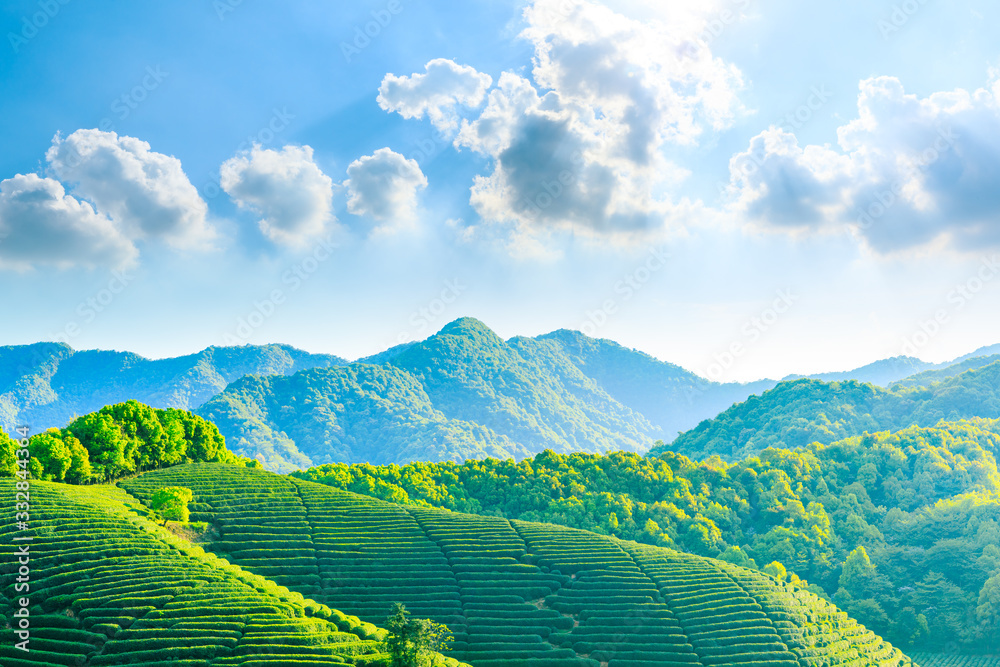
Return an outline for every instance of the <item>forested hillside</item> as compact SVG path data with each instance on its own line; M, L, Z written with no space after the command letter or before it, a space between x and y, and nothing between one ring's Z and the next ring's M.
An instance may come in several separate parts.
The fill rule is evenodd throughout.
M650 452L654 455L668 450L699 458L717 454L730 461L754 454L768 447L796 448L813 442L830 443L845 437L884 430L894 430L913 425L932 426L942 419L951 420L974 417L1000 418L1000 360L924 386L899 386L888 389L852 381L826 383L808 379L784 382L759 396L752 396L677 437L672 443L658 445Z
M10 433L15 426L27 424L36 432L52 427L63 428L75 417L98 410L104 406L132 399L160 408L193 409L221 391L231 382L247 374L289 374L307 368L343 365L346 360L330 355L313 355L286 345L227 347L210 347L196 354L167 359L151 360L129 352L101 351L76 351L64 344L39 343L33 345L0 347L0 428Z
M619 452L607 456L545 452L522 462L494 460L400 466L324 465L293 476L410 505L441 507L515 519L551 522L759 567L807 580L849 613L900 646L933 650L1000 651L1000 475L996 462L1000 452L1000 420L975 419L928 428L910 428L893 433L882 432L794 450L773 448L730 465L717 457L697 462L669 452L657 458Z

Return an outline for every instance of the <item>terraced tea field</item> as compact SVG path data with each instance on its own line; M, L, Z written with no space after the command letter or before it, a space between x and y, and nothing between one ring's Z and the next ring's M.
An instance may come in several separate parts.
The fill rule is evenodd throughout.
M207 464L192 464L151 472L120 485L145 501L162 486L183 486L193 490L192 519L211 522L218 528L218 539L206 547L230 561L326 605L374 624L383 621L392 602L402 602L416 615L447 624L457 639L450 655L477 667L676 667L730 665L759 665L775 667L898 666L913 664L903 654L812 593L780 584L760 573L666 549L627 543L570 528L397 505L262 471Z
M48 667L62 665L122 665L206 667L274 667L290 665L387 665L378 643L385 632L368 623L333 610L228 563L164 531L128 508L139 504L118 487L82 487L32 481L30 492L31 511L29 531L17 531L18 537L31 536L32 540L14 542L14 481L0 479L0 590L0 628L0 663L5 667ZM15 550L24 543L30 543L30 652L15 649L13 602L26 593L13 591L19 565Z
M919 663L919 667L1000 667L1000 656L994 655L973 656L938 653L915 653L912 657L915 663Z

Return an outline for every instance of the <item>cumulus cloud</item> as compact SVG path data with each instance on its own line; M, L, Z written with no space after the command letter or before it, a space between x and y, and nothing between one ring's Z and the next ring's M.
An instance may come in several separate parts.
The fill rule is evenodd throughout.
M350 164L347 171L349 177L344 184L348 191L348 211L355 215L370 217L379 221L408 221L416 218L417 192L427 186L427 180L416 161L405 157L387 148L381 148L371 155L362 157Z
M990 88L941 92L922 98L908 93L895 77L876 77L860 82L857 118L838 129L838 147L816 146L799 147L793 135L771 128L751 140L749 150L734 157L730 167L735 210L760 227L822 232L850 228L877 252L887 253L945 240L960 250L1000 244L1000 192L996 187L1000 172L1000 87L994 81Z
M399 113L403 118L422 118L426 114L437 129L444 131L457 129L458 119L456 105L475 107L479 105L492 83L492 79L488 74L482 73L469 66L459 65L451 60L440 58L429 61L425 67L425 73L415 73L409 76L386 75L382 81L377 99L379 106L386 111Z
M602 237L632 237L666 227L679 227L692 205L686 200L672 201L665 193L688 174L662 157L666 145L694 145L705 130L726 128L743 110L736 94L743 84L739 70L712 55L708 46L698 42L699 20L671 23L652 18L637 21L593 1L534 0L523 12L527 26L521 36L533 45L535 54L531 78L504 71L481 112L464 116L453 144L459 149L470 149L490 158L491 170L474 178L470 201L484 223L509 230L510 243L526 247L530 240L566 230Z
M260 215L259 225L263 233L276 242L292 246L300 245L322 233L335 218L332 211L333 181L314 163L312 147L285 146L282 150L263 149L257 144L249 150L226 161L220 169L222 187L240 207L252 210Z
M66 194L61 183L51 178L42 178L35 174L19 175L0 182L0 265L6 268L23 269L38 265L49 265L65 268L75 266L120 268L132 262L138 254L135 246L118 230L110 219L98 213L88 204Z
M206 221L207 206L184 173L180 161L174 157L151 151L148 143L135 138L95 129L80 129L63 139L57 135L46 155L52 172L59 179L72 185L74 193L94 203L98 211L110 217L129 239L160 239L174 247L184 248L202 245L214 236Z
M753 138L747 151L736 155L730 160L730 172L740 182L739 205L750 218L763 221L772 226L789 230L806 228L817 225L842 205L843 190L847 187L851 176L850 161L827 147L817 146L800 147L794 135L778 128L771 128Z

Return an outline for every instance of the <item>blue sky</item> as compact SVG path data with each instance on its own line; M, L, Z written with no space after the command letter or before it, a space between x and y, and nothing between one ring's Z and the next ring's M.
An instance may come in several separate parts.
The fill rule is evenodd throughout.
M174 356L212 345L277 342L353 358L428 335L459 315L477 316L505 337L570 328L621 342L722 381L841 369L904 353L941 361L999 341L1000 180L1000 7L986 1L797 3L790 0L727 0L664 3L640 0L429 3L395 0L351 3L212 0L94 5L76 1L5 2L0 13L0 289L4 295L3 344L63 339L76 348L128 349L151 357Z

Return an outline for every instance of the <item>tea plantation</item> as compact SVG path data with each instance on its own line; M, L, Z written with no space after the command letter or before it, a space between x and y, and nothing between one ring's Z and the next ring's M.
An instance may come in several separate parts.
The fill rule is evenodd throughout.
M913 657L920 667L1000 667L1000 656L994 655L974 656L976 655L962 655L935 653L916 653Z
M14 481L0 479L0 591L0 663L5 667L38 667L86 665L273 667L316 665L387 665L387 656L380 653L379 641L385 633L371 624L335 611L235 566L180 539L141 516L146 510L122 490L111 486L85 487L31 481L29 530L15 530ZM11 626L17 624L15 601L30 594L30 640L27 652L14 647L19 640ZM29 544L29 591L14 591L18 577L19 545ZM14 535L33 539L14 542Z
M803 590L726 563L559 526L453 513L443 510L398 505L259 470L211 464L191 464L153 471L119 485L147 503L156 489L167 486L184 486L194 491L191 520L213 523L219 536L205 548L251 572L368 623L382 623L394 602L401 602L415 615L446 624L456 637L449 655L477 667L675 667L733 665L785 667L894 666L913 665L910 659L828 603ZM363 629L354 644L365 647ZM242 655L236 642L232 655Z

